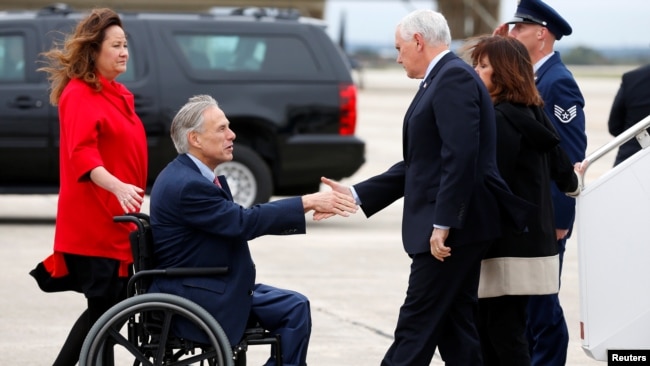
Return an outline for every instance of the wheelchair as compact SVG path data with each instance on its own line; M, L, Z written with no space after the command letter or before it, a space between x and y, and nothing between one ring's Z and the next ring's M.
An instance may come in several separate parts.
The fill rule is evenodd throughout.
M162 293L147 293L147 288L155 276L217 276L227 273L228 267L204 268L182 268L154 269L153 242L148 215L141 213L133 213L114 217L116 223L134 223L137 227L129 236L134 259L133 268L134 274L128 281L127 298L112 307L100 317L90 330L84 341L80 355L79 366L146 365L167 366L180 365L245 366L248 346L255 345L271 345L271 357L275 358L277 366L282 366L281 340L279 335L273 335L256 323L246 329L243 339L236 345L231 345L225 333L213 316L200 306L193 302L177 295ZM174 334L172 324L176 321L189 322L203 331L208 342L200 343L178 337Z

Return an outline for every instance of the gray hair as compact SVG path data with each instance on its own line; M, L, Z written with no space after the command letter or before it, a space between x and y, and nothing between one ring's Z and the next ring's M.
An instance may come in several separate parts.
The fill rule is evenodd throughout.
M218 107L218 104L214 98L208 95L197 95L190 98L186 104L178 111L171 124L170 132L172 140L176 149L179 154L187 153L189 150L189 145L187 136L189 132L196 131L202 133L204 121L204 111L211 107Z
M440 45L450 46L451 42L451 37L449 27L445 18L441 13L428 9L420 9L412 12L404 17L398 24L400 34L403 40L410 40L417 33L421 34L427 44L435 46Z

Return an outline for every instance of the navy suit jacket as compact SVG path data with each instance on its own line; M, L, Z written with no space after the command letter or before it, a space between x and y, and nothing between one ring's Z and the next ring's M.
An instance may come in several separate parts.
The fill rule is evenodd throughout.
M612 105L608 121L608 128L611 135L617 136L649 115L650 115L650 80L650 65L646 65L625 73L621 76L621 83ZM633 138L620 146L615 161L615 165L617 165L640 150L642 149L636 138Z
M525 217L530 205L513 195L498 173L496 161L496 134L494 109L492 101L482 81L469 65L452 53L448 53L433 68L418 91L405 115L403 126L403 160L395 164L388 171L353 186L361 202L361 208L368 217L384 208L399 198L404 198L402 237L405 250L410 254L430 252L430 238L434 224L447 226L452 229L446 243L450 246L472 243L494 239L501 234L502 219L508 218L521 229L523 225L521 218Z
M193 301L204 308L216 318L233 345L238 343L241 339L249 317L256 272L247 241L266 234L282 235L306 233L305 216L301 198L289 198L258 205L245 209L233 201L226 180L220 177L221 189L202 175L194 162L183 153L170 163L158 176L152 188L150 199L150 213L157 268L194 267L229 267L228 275L206 278L156 278L150 288L150 292L161 292L175 294ZM206 341L203 335L189 324L177 323L174 328L178 335L196 341Z

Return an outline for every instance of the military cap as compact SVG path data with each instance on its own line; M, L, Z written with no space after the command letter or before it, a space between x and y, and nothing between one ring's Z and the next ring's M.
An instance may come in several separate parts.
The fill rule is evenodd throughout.
M560 40L563 36L572 34L572 29L568 22L563 18L552 8L543 2L538 0L520 0L513 19L507 22L507 24L520 23L538 24L545 27L555 36L556 40Z

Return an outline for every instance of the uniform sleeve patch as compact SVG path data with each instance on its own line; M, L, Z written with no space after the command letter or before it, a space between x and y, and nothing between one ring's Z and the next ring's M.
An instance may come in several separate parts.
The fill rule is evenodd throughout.
M557 105L554 105L554 114L560 122L564 123L568 123L572 120L577 116L577 105L575 105L567 109L566 110L561 107Z

